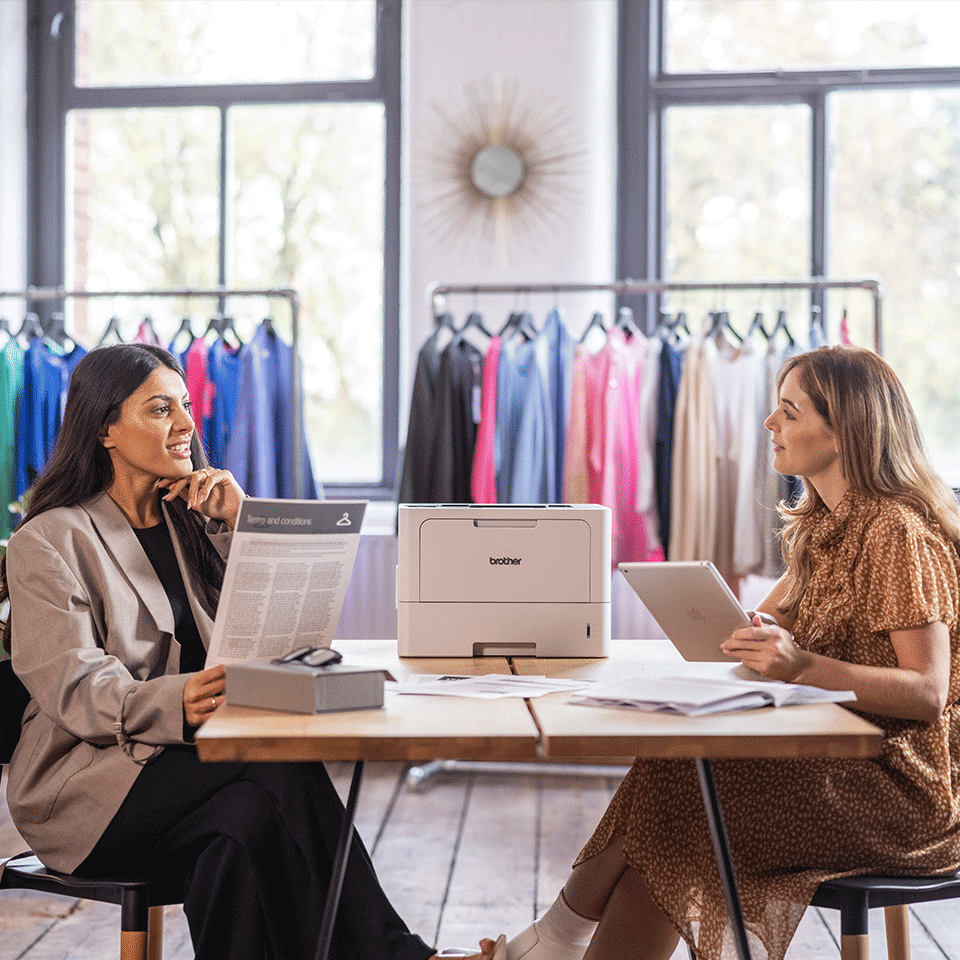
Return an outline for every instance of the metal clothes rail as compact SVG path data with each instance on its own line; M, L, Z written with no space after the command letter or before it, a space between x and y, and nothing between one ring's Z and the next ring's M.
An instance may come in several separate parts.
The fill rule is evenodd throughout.
M829 289L863 289L871 295L873 302L874 349L878 354L882 353L882 314L883 284L877 277L842 279L821 277L802 279L739 281L669 281L624 279L605 283L573 282L544 283L486 284L434 283L428 289L428 301L434 320L442 311L444 298L449 295L512 294L546 294L608 292L620 295L696 291L711 292L734 291L775 291L808 290L816 294Z
M146 298L217 299L222 302L231 297L254 297L285 300L289 305L291 320L291 350L292 356L290 380L293 403L293 466L294 489L303 497L304 485L303 441L304 429L300 399L302 389L299 359L299 331L300 297L297 291L291 288L256 289L219 287L201 288L126 290L82 290L59 287L29 287L23 290L0 291L0 299L20 299L28 303L72 299L119 298Z

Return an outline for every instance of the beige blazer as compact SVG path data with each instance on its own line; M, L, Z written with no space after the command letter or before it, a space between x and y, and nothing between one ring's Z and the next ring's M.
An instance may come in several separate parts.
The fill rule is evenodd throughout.
M19 832L48 867L72 872L92 850L146 762L170 743L183 743L183 690L188 674L178 674L180 653L170 604L150 562L120 508L104 493L76 506L50 510L29 521L10 538L7 551L13 665L32 697L24 716L21 737L8 771L7 795L10 811ZM198 631L208 646L213 624L192 591L180 547L172 528L171 532ZM206 531L221 555L226 556L232 535L223 524L210 523Z

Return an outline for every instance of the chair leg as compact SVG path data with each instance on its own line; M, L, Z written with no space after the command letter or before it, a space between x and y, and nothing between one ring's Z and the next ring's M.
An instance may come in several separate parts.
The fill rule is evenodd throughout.
M164 906L152 906L149 912L148 949L148 960L162 960L163 946Z
M868 935L859 935L841 934L841 960L869 960L869 939Z
M136 931L122 930L120 937L120 960L148 960L148 931Z
M121 899L121 924L120 947L121 960L148 960L148 948L150 909L149 900L145 889L126 888Z
M884 907L888 960L910 960L909 910L906 904Z

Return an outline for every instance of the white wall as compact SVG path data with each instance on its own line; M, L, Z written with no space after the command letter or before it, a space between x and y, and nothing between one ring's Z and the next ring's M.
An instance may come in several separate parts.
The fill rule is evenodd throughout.
M561 280L605 281L613 279L616 152L616 8L614 0L404 0L403 126L404 134L401 288L401 423L405 423L413 362L432 322L424 294L430 282L547 282ZM582 151L567 167L573 171L562 182L577 195L568 202L547 200L566 212L565 225L525 244L514 229L506 263L496 242L470 242L468 216L463 227L445 238L446 218L439 227L435 221L438 186L448 180L434 158L447 131L438 111L446 111L463 128L474 113L469 107L471 84L481 98L494 99L498 75L505 89L515 89L517 101L531 110L524 127L541 135L541 143L552 138L540 129L548 116L562 115L562 142ZM461 299L449 305L458 312L471 304ZM506 319L507 304L494 315L498 324Z
M25 75L26 0L0 0L0 289L18 289L24 287L25 277L26 100ZM22 311L22 302L0 302L0 313L10 314L13 306L18 313Z

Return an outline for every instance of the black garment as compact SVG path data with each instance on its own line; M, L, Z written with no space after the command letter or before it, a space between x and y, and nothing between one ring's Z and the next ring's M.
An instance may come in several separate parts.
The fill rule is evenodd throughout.
M456 338L442 351L436 387L436 408L433 441L429 462L432 472L430 492L427 502L448 503L472 503L471 483L473 459L479 420L483 354L466 340Z
M206 661L206 652L190 607L187 593L177 561L173 543L166 522L162 522L154 527L143 529L134 528L134 532L158 576L170 602L173 613L175 626L175 636L180 645L180 673L195 672L203 669Z
M322 763L275 763L229 764L200 762L193 747L171 746L147 764L100 840L77 872L84 875L135 872L145 863L187 873L185 908L197 960L312 960L315 954L322 910L344 810ZM435 952L409 931L383 892L367 852L356 834L349 858L330 955L333 960L425 960Z
M414 380L402 474L398 495L398 503L418 503L429 502L431 494L431 453L434 432L437 377L440 363L440 351L436 330L422 346L419 352Z

